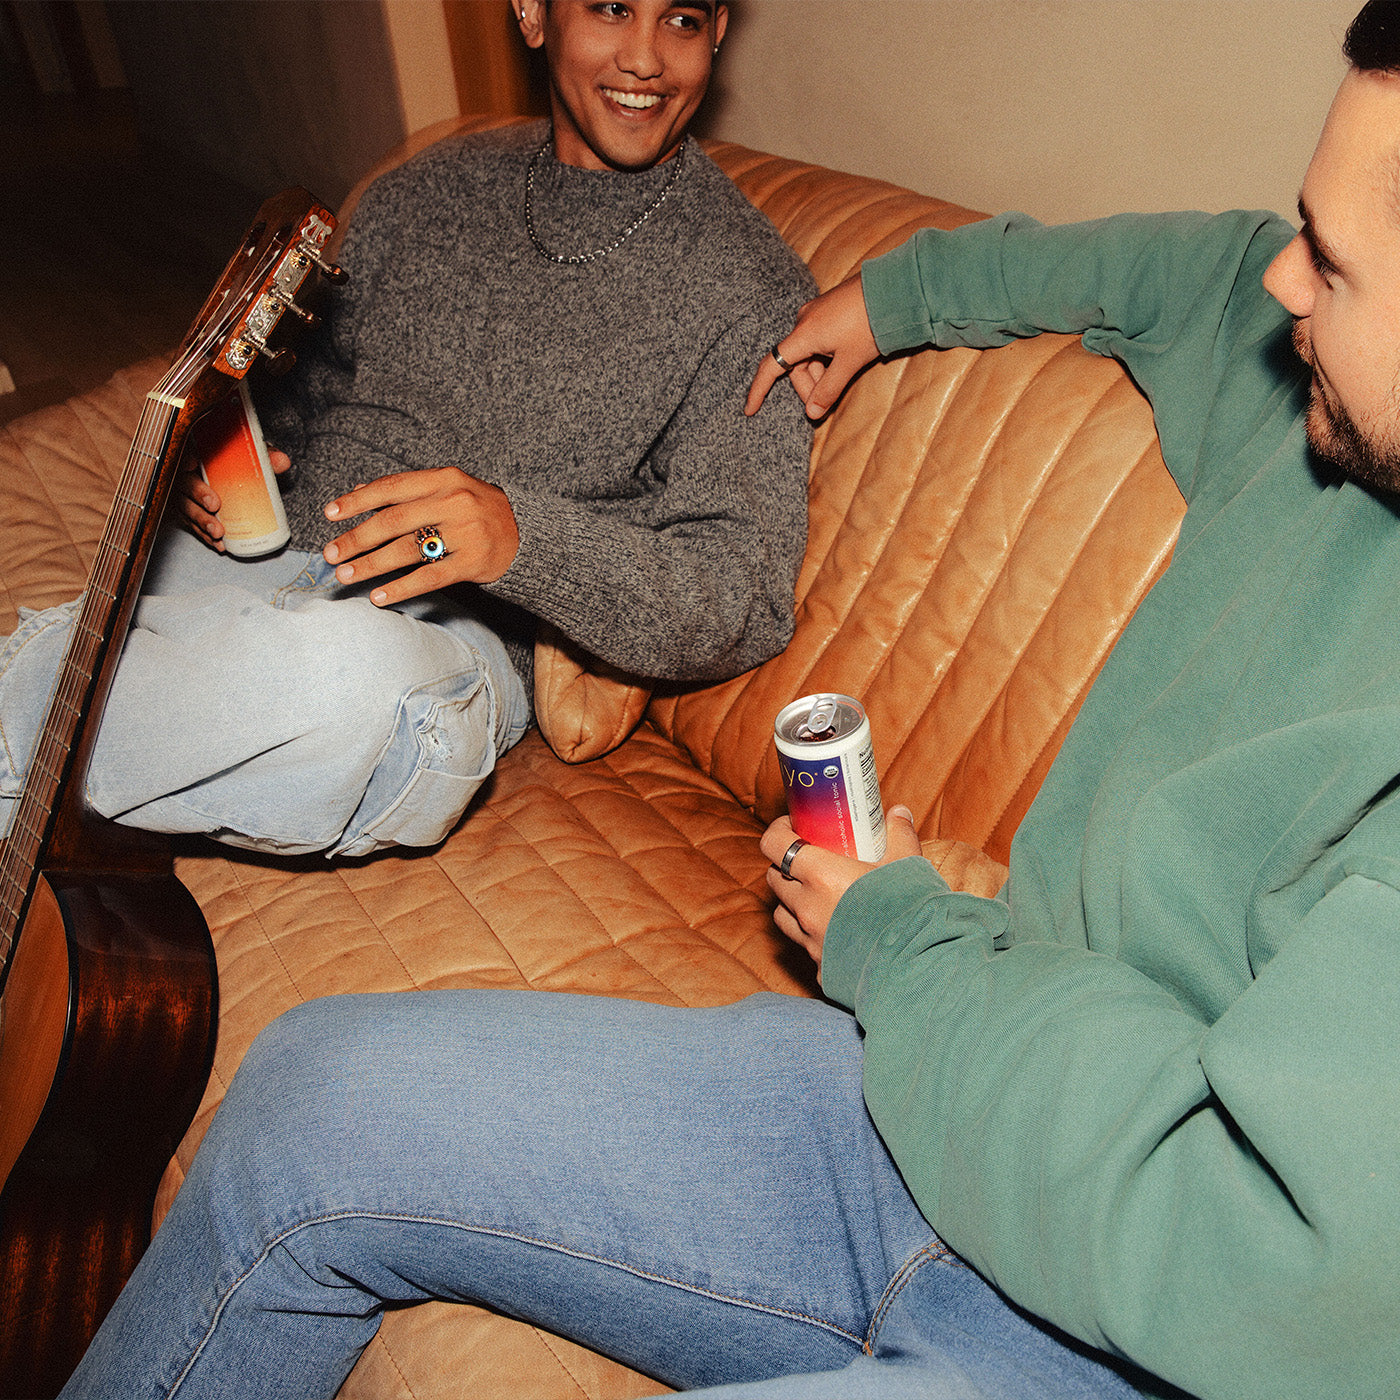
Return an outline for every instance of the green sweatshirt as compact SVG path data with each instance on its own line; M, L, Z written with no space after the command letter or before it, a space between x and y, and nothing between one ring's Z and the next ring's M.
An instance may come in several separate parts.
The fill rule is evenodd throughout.
M930 1223L953 1247L1020 1304L1059 1326L1206 1397L1372 1397L1400 1395L1400 800L1400 528L1393 502L1348 482L1309 453L1303 431L1309 379L1289 347L1290 318L1261 288L1261 275L1293 231L1270 215L1128 217L1055 230L1013 215L950 233L926 231L863 270L864 295L882 352L923 344L988 346L1043 330L1081 333L1088 349L1120 359L1152 402L1165 459L1189 504L1175 558L1117 645L1012 846L1010 881L996 901L952 893L926 861L905 859L859 880L842 900L825 941L824 989L855 1012L866 1033L865 1091L872 1114Z

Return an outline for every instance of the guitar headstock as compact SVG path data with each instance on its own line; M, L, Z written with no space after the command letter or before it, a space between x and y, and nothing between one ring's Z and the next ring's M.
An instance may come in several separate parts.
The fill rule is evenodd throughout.
M321 256L337 224L334 215L305 190L296 186L266 200L200 311L181 346L178 358L157 392L164 398L183 404L192 398L210 404L246 374L260 353L284 366L291 360L288 350L271 347L272 337L288 313L311 327L319 320L301 301L321 277L336 283L344 280L345 274Z

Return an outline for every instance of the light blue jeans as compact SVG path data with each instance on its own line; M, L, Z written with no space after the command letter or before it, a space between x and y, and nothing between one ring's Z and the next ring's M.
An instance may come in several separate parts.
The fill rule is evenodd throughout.
M263 1031L246 1056L168 1217L66 1389L65 1400L331 1398L376 1330L385 1303L433 1298L479 1302L561 1333L674 1386L724 1397L1117 1400L1140 1393L1101 1359L1027 1320L943 1247L916 1208L863 1108L860 1035L851 1017L823 1003L765 993L729 1007L697 1010L551 993L446 991L331 998L298 1006Z
M279 853L365 854L387 845L434 845L451 829L500 753L520 738L530 720L527 696L499 638L456 603L444 598L418 599L395 610L375 608L363 595L340 587L320 556L290 550L258 562L222 557L181 529L169 529L157 544L117 671L87 777L86 796L95 811L126 824L171 833L203 833L235 845ZM38 612L26 610L16 631L0 649L0 834L7 831L76 611L74 603Z

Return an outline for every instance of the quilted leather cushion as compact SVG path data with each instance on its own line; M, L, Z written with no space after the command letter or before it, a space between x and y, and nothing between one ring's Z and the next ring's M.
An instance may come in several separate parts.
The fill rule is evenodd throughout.
M122 371L96 390L0 425L0 518L0 627L6 635L14 628L17 606L46 607L68 601L80 590L104 526L110 501L125 463L146 394L162 375L166 362L152 359Z

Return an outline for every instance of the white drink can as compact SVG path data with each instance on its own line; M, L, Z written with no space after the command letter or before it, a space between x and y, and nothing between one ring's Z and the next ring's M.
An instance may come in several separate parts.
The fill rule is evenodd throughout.
M197 422L192 434L204 479L221 498L217 517L224 526L223 544L229 555L250 558L272 553L287 543L290 533L276 476L271 466L261 428L244 381L239 381L235 391Z
M886 849L886 826L874 759L870 723L862 705L850 696L825 693L800 698L783 708L775 721L775 738L791 822L797 834L812 844L868 862L880 861Z

